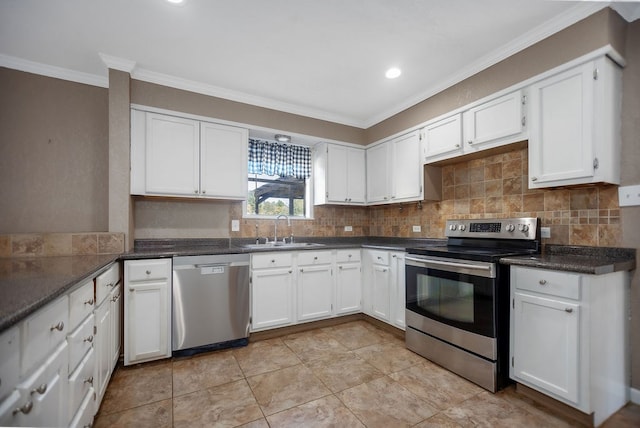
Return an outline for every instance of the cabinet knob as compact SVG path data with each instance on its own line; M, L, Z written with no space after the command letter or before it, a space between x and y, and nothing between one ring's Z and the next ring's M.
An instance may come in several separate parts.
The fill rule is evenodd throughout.
M304 272L303 268L300 268L300 272Z
M348 254L348 257L351 258L352 256L352 254Z
M149 274L150 276L151 272L150 270L146 270L145 272L148 276Z
M90 336L89 336L83 340L83 342L87 342L92 343L94 338L93 339L93 335L92 335Z
M314 256L314 260L317 260L319 258L316 256Z
M30 391L31 396L32 395L36 393L43 395L47 390L47 384L45 383Z
M573 311L573 309L571 308L565 308L565 312L570 313L574 312Z
M343 266L339 266L339 269L342 270L343 268Z
M32 401L28 401L27 403L20 407L15 409L12 414L15 415L18 413L29 414L33 407L33 403Z
M271 263L275 263L275 259L273 259L272 258Z
M547 283L547 281L543 279L541 280L539 280L539 284L542 285L546 285Z
M202 190L201 194L202 192L202 194L206 194L206 190Z
M537 177L531 177L531 181L533 182L537 181Z
M84 383L88 383L92 385L93 385L93 380L94 380L93 376L92 376L88 378L83 381Z
M84 304L93 305L94 301L93 299L90 299L86 301L85 300Z
M111 300L112 302L116 302L120 297L120 294L118 294L114 296Z
M198 194L198 190L196 190L198 189L194 190L194 194Z
M460 147L460 144L456 144L455 147L458 148Z
M50 331L56 330L61 331L64 329L64 324L62 321L58 323L57 324L50 327Z

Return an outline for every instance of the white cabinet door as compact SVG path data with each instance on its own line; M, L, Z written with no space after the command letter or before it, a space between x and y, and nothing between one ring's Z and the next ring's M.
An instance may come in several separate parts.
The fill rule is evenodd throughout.
M391 321L390 320L390 270L388 266L377 265L373 265L371 273L371 314L376 317L387 322Z
M97 403L101 402L103 396L109 381L112 370L111 361L112 361L110 349L111 335L111 325L112 321L111 314L111 303L108 297L95 311L95 333L94 337L95 355L94 387L97 395Z
M391 177L392 185L391 202L401 202L406 201L421 200L423 195L423 165L420 154L420 139L419 132L417 131L393 139L390 143L392 150L392 155Z
M111 355L111 359L110 366L112 371L118 361L120 355L121 335L122 304L122 287L119 283L112 291L110 295L110 316L111 320L110 331L110 342L109 347Z
M333 311L333 281L331 265L321 265L319 266L303 266L298 268L297 289L297 306L298 314L297 321L305 321L326 318L331 316Z
M514 328L513 341L513 376L577 404L578 400L580 363L579 356L579 329L580 305L572 303L515 292L514 297L513 320Z
M587 63L543 80L532 85L530 89L530 101L531 117L529 147L529 187L542 187L565 180L576 179L584 179L588 182L594 174L594 143L593 139L594 101L594 67L592 63Z
M316 183L316 188L327 193L323 195L316 195L316 203L355 204L359 205L364 204L366 195L365 188L365 150L327 143L325 149L324 145L320 150L326 150L326 159L323 153L316 155L318 162L314 165L316 177L322 183Z
M348 148L343 146L329 144L327 147L327 198L330 202L343 203L347 203L349 196L348 187L349 171Z
M233 127L211 123L202 122L200 126L201 144L200 170L201 170L200 192L202 196L232 199L247 199L247 167L248 145L248 133L246 129Z
M481 104L464 112L463 117L465 152L471 152L490 148L526 139L526 135L523 132L525 124L525 117L523 111L524 100L522 91L518 90Z
M199 192L199 181L200 177L199 164L199 121L152 113L146 113L146 151L145 155L146 171L146 193L151 194L178 195L197 196Z
M367 203L389 202L390 189L389 184L389 147L387 143L383 143L366 149Z
M361 310L362 298L362 286L361 263L342 263L337 265L336 282L336 314L339 315L349 313L357 312Z
M171 356L170 325L171 320L170 295L171 289L168 280L129 283L125 292L125 365L146 361L169 357Z
M286 325L293 323L294 319L293 306L294 298L292 267L274 269L256 270L252 271L252 331Z
M430 124L423 128L424 136L424 162L429 163L433 161L440 160L456 156L462 153L462 129L461 112L453 115Z
M348 148L347 153L347 163L348 169L347 174L348 202L355 204L364 204L366 199L366 178L365 155L365 149Z
M392 324L399 328L404 330L406 326L405 319L405 308L406 304L405 299L406 292L405 287L405 267L404 252L393 252L391 255L391 285L390 289L391 297L391 320Z

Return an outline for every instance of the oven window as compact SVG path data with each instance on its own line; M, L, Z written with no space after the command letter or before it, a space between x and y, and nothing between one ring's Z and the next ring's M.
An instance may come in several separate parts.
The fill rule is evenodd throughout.
M495 280L490 278L406 265L406 309L425 317L464 330L490 337L495 337L495 298L494 294Z
M419 275L417 279L417 306L430 313L436 316L460 322L470 323L474 323L474 285L471 283L442 278L433 277L425 275Z

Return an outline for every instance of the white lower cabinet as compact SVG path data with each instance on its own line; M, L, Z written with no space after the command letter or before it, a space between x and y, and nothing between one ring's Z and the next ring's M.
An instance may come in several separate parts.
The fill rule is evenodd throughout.
M131 260L125 261L124 303L124 364L127 365L171 357L171 281L172 259L149 259L147 260ZM113 354L109 353L107 358L111 359Z
M91 399L90 403L95 411L94 386L95 351L92 348L73 372L69 374L69 392L68 396L69 408L69 414L72 419L80 410L82 404L89 395Z
M256 331L289 325L294 322L294 311L293 306L294 298L292 253L265 253L265 254L252 254L251 293L251 330Z
M406 326L405 319L405 309L406 305L405 298L406 293L405 286L405 269L404 252L391 252L391 271L390 302L391 310L390 308L391 324L394 326L404 330Z
M405 329L405 284L404 261L404 252L372 249L363 249L364 259L363 292L364 299L363 312L401 329Z
M336 275L335 279L336 285L336 298L335 315L341 315L360 312L362 308L362 280L361 253L361 249L349 249L345 250L336 250Z
M333 303L334 297L332 255L331 251L310 251L308 252L300 252L297 256L297 321L308 321L330 317L333 313Z
M511 266L511 297L512 301L510 346L511 358L510 377L514 380L573 407L587 414L593 414L594 422L597 426L622 407L629 399L627 294L629 283L629 272L617 272L601 275L591 275L524 267Z

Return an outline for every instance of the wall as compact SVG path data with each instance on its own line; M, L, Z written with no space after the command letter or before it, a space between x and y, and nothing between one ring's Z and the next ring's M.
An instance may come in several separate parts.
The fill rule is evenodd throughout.
M0 233L71 232L106 231L108 226L108 159L107 128L108 106L106 89L0 68L0 170Z

